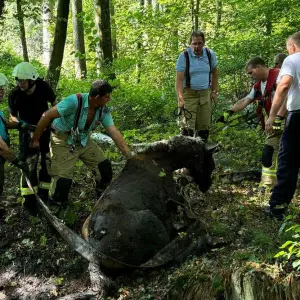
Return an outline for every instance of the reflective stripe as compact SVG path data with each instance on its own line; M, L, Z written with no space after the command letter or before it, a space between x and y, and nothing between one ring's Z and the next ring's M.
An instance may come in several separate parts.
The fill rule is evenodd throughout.
M273 176L271 177L276 177L276 174L277 170L275 169L273 169L262 167L262 175Z
M28 195L32 195L35 193L29 188L25 188L21 187L21 195L24 196ZM35 190L36 193L38 189L38 187L36 186L32 188Z
M50 188L50 183L48 182L40 182L39 184L39 188L49 190Z

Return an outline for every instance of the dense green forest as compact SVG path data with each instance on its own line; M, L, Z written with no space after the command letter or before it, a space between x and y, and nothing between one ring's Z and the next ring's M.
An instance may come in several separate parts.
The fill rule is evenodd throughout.
M264 133L251 124L233 122L228 126L214 122L220 114L234 103L249 93L252 83L245 71L245 63L254 56L261 56L272 68L274 56L279 53L286 53L286 38L299 30L300 1L291 0L230 0L224 1L173 0L0 0L1 45L0 50L0 73L4 73L9 79L9 90L15 85L12 70L19 62L28 61L36 67L39 73L54 88L59 101L70 94L88 91L92 82L99 78L108 80L115 88L109 105L116 125L122 132L129 145L166 139L180 132L173 113L177 106L177 97L175 91L175 66L178 55L189 46L189 38L192 31L198 29L205 33L207 46L217 54L219 78L219 103L213 109L213 122L209 144L220 143L223 149L215 157L216 166L213 185L209 193L201 194L192 183L187 184L182 192L206 226L213 246L202 255L191 258L183 264L145 272L138 270L129 274L118 274L115 285L106 299L262 299L299 299L298 269L300 265L298 189L289 215L283 223L267 219L260 210L267 203L269 195L261 195L257 189L258 183L242 178L239 183L234 183L234 177L225 178L228 174L244 171L254 171L259 169ZM4 198L10 210L0 224L0 299L97 299L94 294L69 298L59 298L65 295L83 292L89 288L87 263L67 246L46 222L37 218L24 219L18 192L18 172L8 166ZM72 229L78 231L95 203L91 200L92 186L91 175L84 166L78 163L72 196L73 205L60 216ZM104 149L108 158L113 161L116 175L125 163L116 149L105 144ZM17 132L11 131L12 148L18 152ZM7 100L0 105L8 117Z

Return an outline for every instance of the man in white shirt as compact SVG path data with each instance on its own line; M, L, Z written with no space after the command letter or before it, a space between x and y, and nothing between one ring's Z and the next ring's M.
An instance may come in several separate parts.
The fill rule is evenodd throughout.
M273 133L273 124L277 113L287 97L287 106L288 114L284 131L283 132L280 145L277 177L278 183L274 188L269 202L269 206L266 210L267 214L276 218L282 220L287 208L293 197L295 192L300 164L300 141L299 137L300 119L300 33L299 31L288 38L286 45L289 55L284 61L278 77L278 84L269 116L265 129L267 133Z

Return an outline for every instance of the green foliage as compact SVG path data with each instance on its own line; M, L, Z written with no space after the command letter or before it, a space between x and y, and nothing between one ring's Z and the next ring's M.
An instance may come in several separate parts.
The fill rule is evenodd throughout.
M296 223L295 223L291 226L287 226L286 232L292 232L292 236L287 240L280 246L281 251L280 251L273 257L278 258L282 258L284 263L291 263L293 268L294 268L299 271L300 269L300 224ZM291 214L286 217L286 222L291 223L288 221L293 219L295 215Z

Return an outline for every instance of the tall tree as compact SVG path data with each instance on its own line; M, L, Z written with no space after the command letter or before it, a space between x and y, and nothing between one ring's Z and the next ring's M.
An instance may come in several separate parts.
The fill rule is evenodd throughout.
M141 68L142 64L141 57L142 56L138 55L138 61L136 65L137 81L137 83L140 83L141 77ZM139 53L141 51L143 40L143 35L140 33L139 33L137 45L137 52ZM144 10L145 0L140 0L140 13L143 14L144 14Z
M74 47L75 51L75 76L77 79L81 79L86 78L87 70L86 64L84 36L84 26L83 21L81 17L82 13L82 0L72 0L72 4L73 26Z
M57 11L57 17L53 47L51 55L49 67L47 72L46 79L49 82L53 89L55 89L57 85L59 79L61 68L63 58L67 32L67 25L68 21L69 11L70 0L58 0Z
M51 44L52 36L50 31L49 28L53 18L54 0L43 0L42 10L43 24L43 61L44 65L48 67L49 65L51 53Z
M113 56L115 60L117 57L117 33L116 28L115 15L115 11L114 2L112 1L110 1L110 8L111 22L112 40L112 44Z
M22 46L23 56L24 61L29 61L28 52L27 48L26 37L24 21L24 17L22 7L22 0L18 0L16 1L17 5L17 18L19 23L20 35L21 42Z
M0 16L1 18L4 8L4 3L5 1L4 0L0 0Z
M99 38L99 44L101 51L101 70L106 74L108 78L113 79L115 78L115 74L110 70L113 60L112 41L111 33L110 10L109 0L94 0L95 12L95 17Z
M194 16L195 20L194 29L197 30L199 29L199 8L200 0L196 0L196 4L194 12Z
M216 26L215 31L216 37L218 37L219 31L221 25L222 15L222 1L220 0L216 0L217 15L216 16Z

